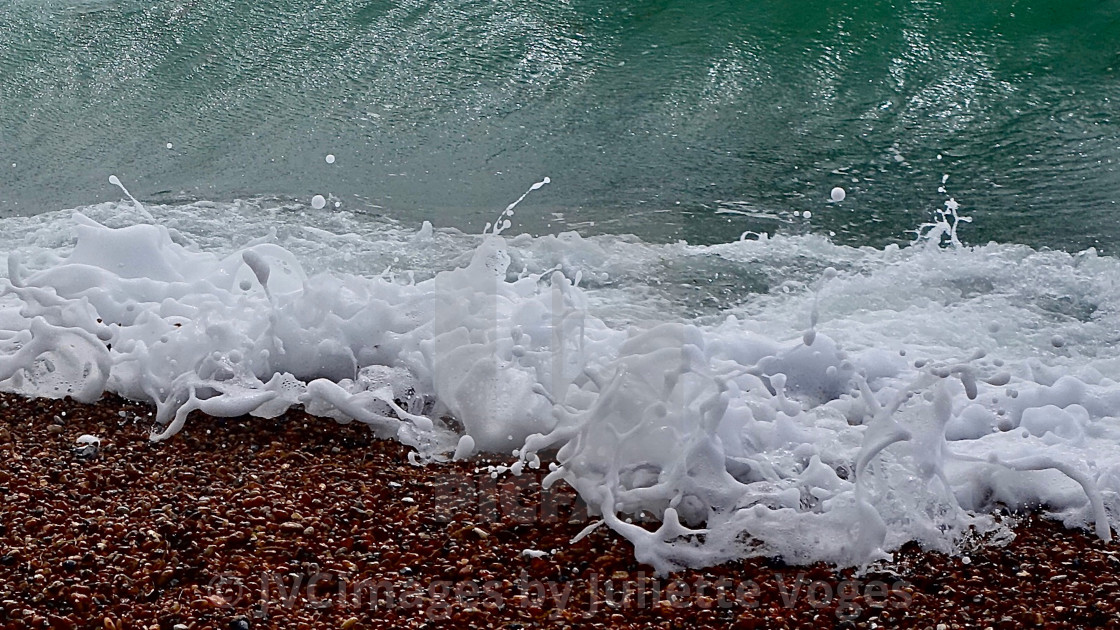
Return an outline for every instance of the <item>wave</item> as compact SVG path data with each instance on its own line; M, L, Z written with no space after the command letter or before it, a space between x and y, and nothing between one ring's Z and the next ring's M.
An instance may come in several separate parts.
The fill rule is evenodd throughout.
M586 233L635 233L648 241L721 242L744 230L812 229L845 244L883 246L920 221L930 206L941 204L936 185L943 172L962 174L955 193L976 210L978 239L1117 254L1120 174L1115 47L1101 44L1120 38L1112 4L1035 0L1028 8L994 7L979 22L965 3L763 2L680 0L639 7L583 2L444 2L337 0L330 5L300 0L248 3L229 0L148 2L129 0L18 0L0 12L0 93L1 217L71 207L104 198L108 170L128 170L140 199L230 199L264 195L308 196L330 190L350 209L390 208L394 216L477 232L490 211L521 191L523 173L550 174L555 180L551 223ZM849 192L843 204L827 203L837 185Z
M951 552L971 535L1000 530L990 513L998 507L1043 508L1070 526L1091 525L1107 540L1120 517L1120 360L1115 359L1120 337L1120 261L1088 250L1076 255L1018 245L941 246L940 234L907 247L849 247L819 235L757 236L711 246L651 243L625 236L471 234L263 200L142 207L139 203L110 203L4 221L0 250L8 252L8 272L0 282L0 388L29 395L96 400L106 391L156 405L152 440L170 439L197 409L217 417L278 415L294 405L341 422L363 421L379 435L412 445L417 463L499 451L517 456L511 475L553 457L545 483L569 482L602 522L634 543L636 558L663 571L709 565L748 555L780 555L787 561L867 565L909 541Z

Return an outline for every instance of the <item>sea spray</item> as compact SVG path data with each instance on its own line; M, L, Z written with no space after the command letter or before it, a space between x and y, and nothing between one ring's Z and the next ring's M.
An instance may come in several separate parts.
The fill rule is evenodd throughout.
M963 246L957 234L960 223L968 223L972 222L972 217L959 214L960 205L953 197L949 197L943 204L944 208L935 209L936 218L931 222L922 223L915 231L916 237L914 243L923 242L928 246L937 247L946 242L955 247ZM949 174L944 174L937 190L943 194L947 194L945 186L949 178Z

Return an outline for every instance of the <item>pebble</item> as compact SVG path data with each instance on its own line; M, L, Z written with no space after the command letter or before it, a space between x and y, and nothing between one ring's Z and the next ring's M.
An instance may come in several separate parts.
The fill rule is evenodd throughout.
M16 582L0 580L0 626L17 617L24 623L56 614L41 607L45 601L70 602L55 627L121 626L145 628L158 618L160 627L173 630L245 628L239 620L261 627L320 628L404 627L411 619L396 609L379 607L373 620L355 608L271 607L267 622L248 617L252 602L231 603L232 591L210 590L209 581L220 576L251 581L267 570L308 576L318 572L385 577L402 592L406 585L427 583L416 574L479 584L498 584L507 607L488 608L485 596L450 605L446 627L509 627L545 613L547 606L524 608L514 603L522 591L519 575L570 594L572 605L551 626L586 627L589 579L625 581L652 577L649 567L636 563L628 543L604 530L573 545L568 541L590 521L586 515L541 523L509 514L505 496L484 515L478 503L464 509L429 497L452 496L444 486L479 479L471 469L481 462L509 465L501 458L420 468L408 464L407 449L396 443L375 441L361 425L340 425L295 414L286 419L212 423L210 432L189 430L153 449L144 424L119 423L118 410L129 409L129 417L147 417L143 408L112 401L86 408L64 401L36 401L0 394L0 402L15 408L0 416L0 436L8 436L19 456L0 463L0 534L7 543L0 551L0 569L16 575ZM600 608L597 627L658 627L662 622L698 630L731 627L746 613L762 628L784 622L792 629L822 627L919 627L934 630L1019 626L1060 619L1072 627L1100 627L1113 617L1120 594L1115 546L1027 515L1017 517L1014 541L1001 548L969 548L970 563L984 568L982 579L958 557L901 549L885 574L872 573L865 578L906 582L907 607L866 605L855 624L838 623L832 609L813 610L802 588L791 609L782 606L775 573L824 581L835 594L839 580L860 579L831 567L795 567L758 558L676 575L687 582L749 576L764 590L756 609L722 608L710 592L656 605L665 595L651 595L645 607ZM99 435L118 450L78 466L53 456L59 444L46 440L49 419L66 409L67 433ZM1035 583L1065 585L1026 603L1004 597L1007 592L1040 592ZM538 559L521 555L525 549L554 549ZM409 493L429 509L401 501ZM338 587L321 583L324 596Z

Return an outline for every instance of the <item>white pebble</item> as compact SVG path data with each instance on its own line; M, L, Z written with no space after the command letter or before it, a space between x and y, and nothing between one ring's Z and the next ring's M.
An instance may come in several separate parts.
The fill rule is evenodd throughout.
M76 443L85 445L90 444L97 446L99 446L101 441L99 437L93 435L87 434L83 434L76 439Z
M834 187L831 191L830 196L832 201L837 202L843 201L846 197L846 191L841 187Z

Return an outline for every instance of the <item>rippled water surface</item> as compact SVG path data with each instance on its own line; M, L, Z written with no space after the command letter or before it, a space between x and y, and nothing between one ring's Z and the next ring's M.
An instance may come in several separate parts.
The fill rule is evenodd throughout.
M835 232L840 241L877 244L900 239L951 194L978 218L967 238L1115 252L1120 194L1120 3L1049 1L776 2L772 1L554 2L210 1L174 2L14 0L0 7L0 213L28 214L119 197L105 177L118 172L142 200L333 194L350 209L426 218L475 231L532 180L548 174L556 183L517 218L530 231L632 232L649 239L718 243L745 231ZM834 185L848 189L845 203L826 204ZM936 190L948 173L945 195Z

